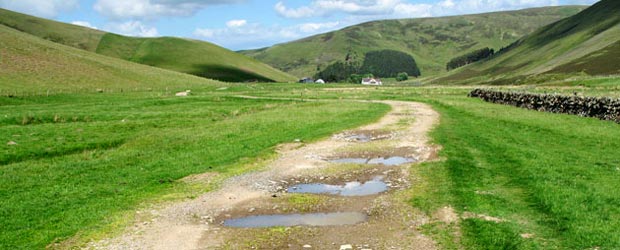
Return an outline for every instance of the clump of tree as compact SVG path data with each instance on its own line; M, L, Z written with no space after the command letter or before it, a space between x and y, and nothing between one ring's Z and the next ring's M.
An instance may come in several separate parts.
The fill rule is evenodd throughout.
M482 60L490 57L494 55L495 51L494 50L487 47L479 50L474 51L458 57L454 58L448 62L446 67L448 71Z
M399 82L408 80L409 78L408 74L406 72L403 72L399 73L396 77L396 81L398 81Z
M378 77L396 77L400 73L404 72L408 74L408 76L413 76L417 77L421 75L420 71L413 57L406 53L393 50L383 50L379 51L368 52L365 56L363 64L360 70L361 72L373 74Z
M316 79L322 79L328 82L342 82L346 80L353 74L357 74L359 70L357 65L353 63L339 62L334 63L328 66L324 69L318 72L314 77Z
M420 76L420 71L415 61L411 55L402 52L390 50L367 52L362 67L355 59L355 54L348 53L344 61L335 62L323 69L317 67L318 73L313 77L316 79L322 79L328 82L340 82L361 83L363 78L376 77L383 77L387 78L396 77L400 74L405 73L407 79L411 76Z

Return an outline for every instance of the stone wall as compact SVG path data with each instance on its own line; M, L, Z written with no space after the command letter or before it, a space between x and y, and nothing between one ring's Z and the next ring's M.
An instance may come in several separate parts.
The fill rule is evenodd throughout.
M484 89L475 89L467 96L471 97L480 98L485 101L495 103L515 106L540 111L556 113L563 113L577 115L585 117L595 117L604 120L611 120L620 123L620 99L616 99L604 97L586 97L574 95L572 96L567 96L552 94L538 94L519 92L506 92Z

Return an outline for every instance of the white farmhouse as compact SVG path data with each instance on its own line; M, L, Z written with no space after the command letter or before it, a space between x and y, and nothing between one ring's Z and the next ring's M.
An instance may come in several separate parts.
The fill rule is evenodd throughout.
M382 85L382 81L380 79L376 78L363 78L361 84L364 85Z

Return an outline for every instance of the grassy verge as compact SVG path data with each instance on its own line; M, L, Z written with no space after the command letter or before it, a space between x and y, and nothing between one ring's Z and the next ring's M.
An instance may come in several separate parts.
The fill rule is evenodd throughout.
M311 140L325 136L335 131L354 127L375 120L388 110L387 105L344 102L335 103L299 102L268 100L251 100L206 94L189 98L153 97L148 93L124 93L126 94L69 95L44 98L0 98L0 138L6 139L0 147L0 249L40 249L51 243L65 239L81 231L97 231L112 223L117 223L118 215L134 209L142 202L156 198L184 187L178 180L192 174L207 172L229 173L239 171L240 163L259 156L272 154L274 145L296 139ZM7 145L7 141L13 141L18 145Z
M504 221L499 223L474 218L466 219L461 222L462 244L468 249L595 249L615 249L620 247L620 212L618 195L620 170L620 155L616 152L620 144L615 138L620 138L619 124L566 115L555 115L499 105L483 103L479 100L444 96L429 101L442 115L441 125L432 133L435 140L445 148L441 154L445 161L424 166L420 171L428 183L419 189L431 192L413 198L413 204L430 212L446 205L453 205L459 213L468 212L500 218Z

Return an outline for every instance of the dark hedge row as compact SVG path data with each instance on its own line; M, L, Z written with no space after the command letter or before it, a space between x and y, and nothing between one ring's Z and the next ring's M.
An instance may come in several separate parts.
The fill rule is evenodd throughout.
M467 96L471 97L480 98L485 101L495 103L515 106L540 111L556 113L563 113L577 115L585 117L595 117L604 120L611 120L620 123L620 99L616 99L604 97L567 96L551 94L538 94L514 92L506 92L482 89L475 89Z

